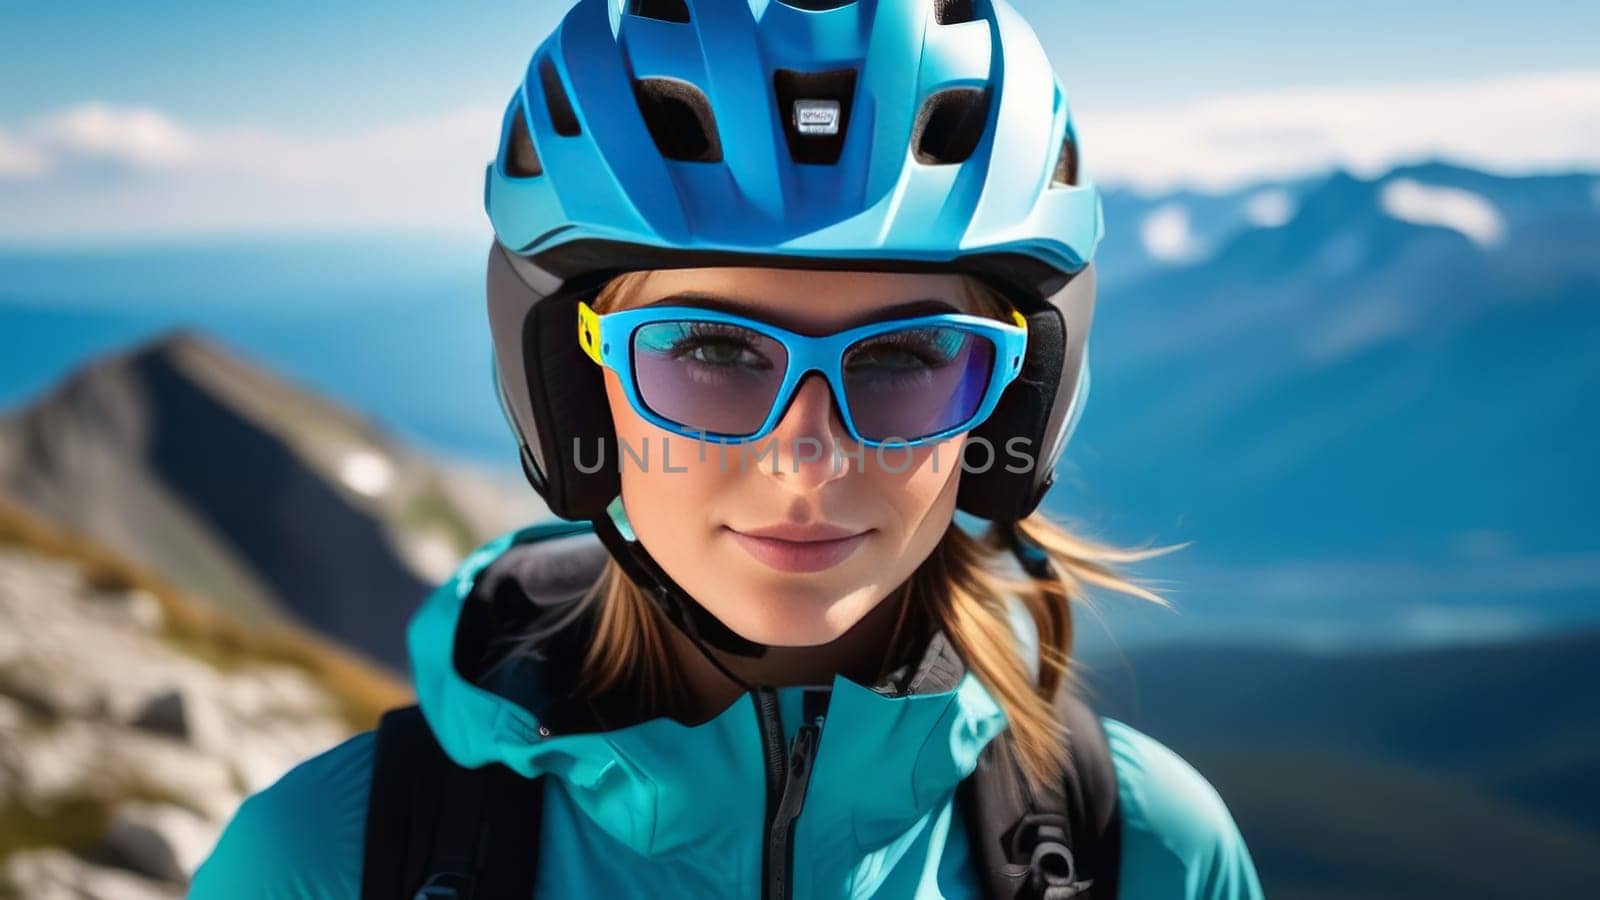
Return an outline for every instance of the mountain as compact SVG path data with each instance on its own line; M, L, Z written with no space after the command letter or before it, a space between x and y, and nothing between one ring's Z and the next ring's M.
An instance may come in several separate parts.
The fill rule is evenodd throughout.
M296 621L397 670L404 670L403 626L416 603L474 546L493 535L542 516L536 496L504 475L447 465L411 450L359 415L288 382L194 332L179 331L95 362L76 372L33 404L0 421L0 494L44 517L93 537L247 622Z
M1120 659L1102 656L1089 662L1087 680L1095 708L1160 739L1189 761L1217 787L1239 824L1271 898L1319 898L1586 897L1600 872L1600 738L1600 709L1589 686L1600 680L1600 629L1465 647L1316 654L1250 644L1147 648Z
M1096 256L1103 286L1116 287L1162 270L1199 264L1215 257L1237 237L1251 231L1277 228L1292 222L1329 182L1364 180L1338 170L1330 174L1254 182L1227 189L1208 191L1185 188L1155 192L1110 186L1102 193L1108 229ZM1477 194L1492 204L1494 211L1518 229L1545 228L1558 237L1568 224L1594 216L1598 178L1586 173L1531 177L1506 177L1436 161L1401 166L1367 182L1386 187L1410 181ZM1395 198L1397 209L1417 204L1402 192Z
M84 365L179 329L198 332L303 385L378 422L407 443L447 455L516 468L515 452L491 391L488 323L481 304L487 235L385 232L381 234L255 234L137 242L109 247L99 243L50 247L0 247L0 329L8 351L0 356L0 411L20 407Z
M1600 564L1591 511L1600 503L1600 354L1600 198L1593 175L1502 177L1440 164L1405 167L1368 180L1341 172L1293 188L1292 215L1273 227L1247 225L1218 238L1201 257L1173 265L1147 265L1134 276L1107 280L1091 341L1092 395L1050 508L1161 544L1193 539L1196 545L1152 567L1211 638L1241 632L1360 642L1456 640L1597 619ZM1142 640L1178 631L1189 623L1168 618L1134 622Z
M1238 234L1253 228L1281 226L1297 213L1302 195L1322 179L1315 177L1297 179L1263 181L1225 190L1209 192L1185 188L1160 192L1147 192L1110 186L1102 192L1107 231L1095 256L1103 288L1110 288L1166 268L1205 259Z
M1120 544L1193 544L1135 569L1178 604L1181 615L1115 604L1106 613L1119 644L1234 637L1342 646L1480 641L1600 620L1600 553L1588 511L1600 504L1600 440L1591 410L1600 398L1600 271L1600 177L1583 173L1513 178L1430 162L1371 176L1337 172L1216 192L1107 193L1107 236L1098 260L1102 288L1091 345L1093 391L1046 508L1089 534ZM0 250L0 332L11 341L0 358L0 407L29 402L53 379L176 325L197 329L355 411L403 443L515 471L516 460L490 385L482 284L484 239L391 236L213 241L113 249ZM503 495L532 499L521 485Z

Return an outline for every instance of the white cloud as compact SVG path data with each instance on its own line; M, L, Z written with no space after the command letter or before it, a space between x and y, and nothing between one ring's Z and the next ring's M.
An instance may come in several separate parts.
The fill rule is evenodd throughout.
M469 108L388 124L321 131L191 124L154 109L84 102L26 122L0 124L0 238L201 232L229 228L349 228L395 226L485 230L481 198L482 168L494 152L501 110L497 105ZM1364 175L1376 175L1397 163L1437 156L1493 170L1600 168L1600 70L1470 81L1357 88L1276 90L1223 96L1166 109L1079 110L1087 163L1101 179L1156 191L1184 184L1204 188L1234 187L1257 179L1295 177L1342 165ZM1148 224L1168 259L1199 251L1172 214ZM1263 224L1283 215L1277 200L1263 199L1248 214Z
M411 121L322 133L303 133L256 127L196 127L154 110L92 103L65 108L0 134L0 237L45 238L211 231L234 228L334 228L406 226L450 230L487 229L481 205L483 166L494 156L501 111L491 107L465 109Z
M1492 247L1504 240L1506 229L1505 220L1497 208L1486 197L1460 188L1429 185L1407 178L1398 178L1385 184L1380 196L1380 205L1387 214L1398 219L1416 224L1438 226L1456 230L1483 247Z
M1290 221L1295 212L1295 201L1287 191L1280 189L1271 189L1258 192L1248 199L1245 206L1245 217L1254 225L1265 228L1279 227Z
M140 168L164 168L180 166L193 160L198 150L194 136L157 110L145 108L121 108L99 103L91 103L65 109L46 117L32 129L35 146L51 155L53 162L58 163L77 158L89 161L120 163Z
M1294 177L1341 166L1371 177L1397 164L1438 157L1498 172L1600 168L1600 70L1579 71L1462 81L1337 88L1279 89L1214 97L1176 107L1098 111L1081 107L1078 113L1086 163L1101 180L1155 191L1181 185L1217 189L1235 187L1257 179Z
M0 181L10 178L15 179L36 177L48 171L50 165L48 157L30 144L9 136L5 132L0 132Z
M1167 262L1182 262L1197 258L1204 252L1192 229L1189 210L1180 204L1170 203L1158 208L1147 215L1140 224L1140 235L1146 250L1152 257Z

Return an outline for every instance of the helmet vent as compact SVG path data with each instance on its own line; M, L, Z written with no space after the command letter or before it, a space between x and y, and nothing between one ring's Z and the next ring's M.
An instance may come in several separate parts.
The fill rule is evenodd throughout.
M976 17L975 4L974 0L935 0L934 8L936 22L941 25L950 24L955 24L974 21Z
M1070 187L1079 185L1079 160L1077 148L1073 137L1069 134L1063 140L1059 156L1056 164L1051 183L1051 187Z
M676 23L689 23L690 16L686 0L631 0L628 10L629 14L641 17Z
M540 60L539 73L545 101L551 117L553 126L559 136L575 136L581 133L580 126L561 78L552 60L547 56Z
M798 163L828 165L837 163L845 141L857 77L856 69L848 68L818 72L803 72L779 68L774 74L774 88L791 158Z
M524 109L522 103L518 102L511 113L511 120L503 153L505 171L512 178L527 178L541 175L543 171L540 159L532 143Z
M635 96L646 125L662 155L668 159L699 162L722 162L722 153L712 110L704 93L692 84L674 78L652 77L634 82Z
M808 11L825 11L851 5L858 0L779 0L784 5Z
M969 158L983 135L989 105L988 90L975 88L952 88L937 92L927 99L919 112L913 139L917 161L924 164L939 165L961 163Z

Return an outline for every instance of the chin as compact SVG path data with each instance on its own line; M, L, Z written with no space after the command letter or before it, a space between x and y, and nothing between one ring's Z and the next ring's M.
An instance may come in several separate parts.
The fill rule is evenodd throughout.
M715 608L711 611L732 630L747 640L771 646L804 647L828 644L845 634L861 617L853 616L841 622L839 594L831 595L826 601L810 596L777 597L769 589L744 592L742 597L763 596L769 599L757 606L745 605L734 615L722 616Z
M754 628L732 628L741 637L759 644L776 647L810 647L826 645L839 637L844 633L815 623L767 624Z

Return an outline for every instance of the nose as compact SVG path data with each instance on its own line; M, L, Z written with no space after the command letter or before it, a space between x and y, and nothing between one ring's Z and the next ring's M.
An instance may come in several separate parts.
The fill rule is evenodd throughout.
M761 470L797 488L813 489L848 474L851 460L840 457L839 450L846 450L859 454L860 448L854 445L840 417L826 379L814 371L803 378L792 402L770 437L771 447L761 447L773 457L758 464Z

